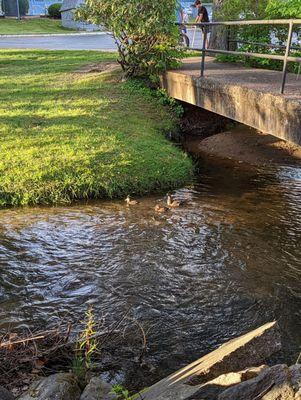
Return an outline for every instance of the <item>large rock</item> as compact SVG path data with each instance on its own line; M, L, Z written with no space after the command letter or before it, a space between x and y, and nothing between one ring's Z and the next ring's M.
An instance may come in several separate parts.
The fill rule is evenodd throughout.
M249 368L243 371L237 372L231 372L227 374L224 374L202 385L199 390L186 400L210 400L215 399L228 388L255 377L268 368L269 367L265 365L261 365L263 366L253 368Z
M18 400L79 400L81 392L79 388L78 383L76 378L73 374L69 373L59 373L42 379L33 383L27 393L21 396Z
M240 371L249 367L261 365L269 356L281 349L281 341L279 329L276 321L265 325L236 339L231 340L217 349L154 385L143 393L143 400L183 400L188 398L194 394L200 389L202 384L219 376L226 373Z
M111 385L103 381L99 378L97 377L93 377L90 381L88 385L86 387L80 398L80 400L112 400L116 399L115 395L111 393L112 387Z
M291 379L290 368L286 365L277 365L263 371L261 374L254 378L234 386L226 390L218 396L218 400L295 400L295 394Z
M6 389L1 386L0 387L0 400L14 400L14 396Z
M301 365L299 364L297 364L292 366L291 365L290 370L291 380L295 393L295 400L301 400Z

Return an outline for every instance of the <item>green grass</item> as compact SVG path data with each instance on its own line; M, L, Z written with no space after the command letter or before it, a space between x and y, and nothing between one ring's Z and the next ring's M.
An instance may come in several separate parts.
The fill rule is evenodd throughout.
M2 50L0 54L0 154L0 206L68 203L78 199L120 197L129 194L144 194L157 190L172 188L185 183L190 178L193 169L191 160L178 148L168 141L163 133L174 128L174 118L168 108L162 105L145 90L128 83L121 83L118 72L85 74L76 72L81 66L91 62L110 61L114 55L100 52L50 51L28 51Z
M0 19L0 35L3 34L46 34L65 33L72 32L73 30L61 27L61 21L57 20L44 18L24 19L20 20L8 18L3 18L5 19Z

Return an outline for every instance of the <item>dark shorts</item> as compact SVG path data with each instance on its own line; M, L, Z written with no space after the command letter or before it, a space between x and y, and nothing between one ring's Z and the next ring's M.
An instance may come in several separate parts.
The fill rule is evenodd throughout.
M187 34L187 27L183 24L179 26L180 28L181 33L183 33Z
M202 26L201 29L204 34L206 32L207 35L209 32L209 26Z

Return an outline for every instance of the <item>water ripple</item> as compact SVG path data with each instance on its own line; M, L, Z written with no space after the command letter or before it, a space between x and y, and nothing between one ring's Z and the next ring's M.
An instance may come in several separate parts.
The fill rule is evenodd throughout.
M159 196L143 199L139 207L127 209L122 202L104 202L63 208L43 208L1 211L0 242L0 318L0 328L30 326L50 324L63 315L76 321L81 318L88 304L93 304L97 318L106 312L118 316L131 306L134 316L150 328L149 345L152 361L164 374L195 358L230 338L277 317L294 353L300 344L301 266L300 215L301 174L300 169L259 170L250 177L234 171L214 169L201 172L199 185L177 191L176 197L190 199L187 206L160 217L153 212L154 204L165 196Z

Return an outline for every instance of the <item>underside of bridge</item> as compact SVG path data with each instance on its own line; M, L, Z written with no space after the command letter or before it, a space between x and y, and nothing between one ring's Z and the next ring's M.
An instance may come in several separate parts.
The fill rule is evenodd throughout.
M220 63L211 58L207 58L206 63L205 76L200 78L200 58L190 58L185 60L181 69L167 72L161 79L161 84L171 97L216 113L282 139L301 145L301 80L294 74L288 74L285 92L282 96L279 91L281 83L282 73L278 71L248 68L236 64Z

